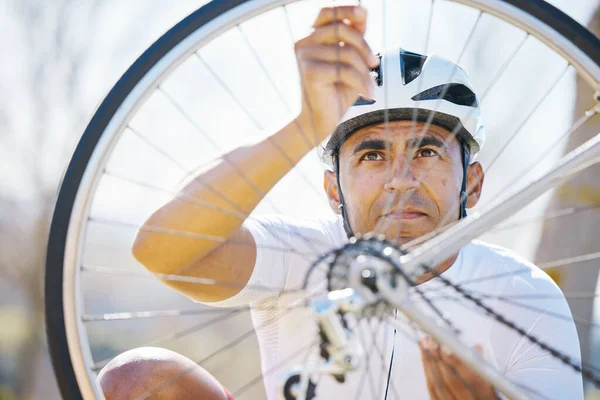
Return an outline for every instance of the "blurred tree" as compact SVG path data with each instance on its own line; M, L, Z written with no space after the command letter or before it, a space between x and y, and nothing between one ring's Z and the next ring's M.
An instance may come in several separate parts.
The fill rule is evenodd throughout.
M13 0L4 2L7 31L3 72L11 75L1 82L13 96L0 96L0 129L5 133L0 138L0 157L6 165L0 172L0 278L10 291L0 295L0 301L19 311L23 329L19 331L20 339L2 355L14 361L12 375L17 377L11 383L17 398L36 398L35 391L42 389L46 398L58 397L53 380L44 383L44 388L36 387L37 375L45 351L43 281L47 236L58 180L87 114L78 96L80 87L77 79L84 63L89 60L85 42L73 34L73 19L93 29L94 16L99 6L97 2L84 1L77 6L67 0L54 0L50 8L45 1L23 1Z

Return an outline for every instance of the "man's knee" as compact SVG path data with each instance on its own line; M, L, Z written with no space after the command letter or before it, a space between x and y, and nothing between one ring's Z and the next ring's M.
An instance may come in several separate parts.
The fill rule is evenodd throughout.
M144 398L159 400L177 399L182 400L193 399L224 400L228 398L226 392L217 380L206 371L192 361L181 355L169 350L157 348L138 348L121 354L104 367L98 376L98 381L107 400L122 400Z

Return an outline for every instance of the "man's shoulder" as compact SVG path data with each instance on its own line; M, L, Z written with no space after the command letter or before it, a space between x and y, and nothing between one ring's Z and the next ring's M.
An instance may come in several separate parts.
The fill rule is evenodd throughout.
M283 215L274 215L268 214L264 215L254 216L246 220L245 225L254 234L260 231L274 233L287 232L293 238L325 240L329 245L338 246L343 244L347 239L344 232L343 227L339 219L334 217L313 218L309 217L294 217Z
M487 259L495 261L500 261L507 266L516 266L536 270L540 269L537 266L516 252L505 247L478 240L472 240L465 248L469 256L474 257Z
M560 292L560 290L553 280L541 269L532 262L520 255L516 252L505 247L477 240L473 240L469 245L465 247L465 262L477 265L481 268L480 273L492 277L505 281L507 290L514 289L512 290L527 291Z
M265 214L261 215L253 216L248 220L265 224L280 224L292 227L308 227L331 231L338 230L339 228L344 229L340 223L338 218L326 216L327 217L310 217L312 216L302 217L285 215L275 214Z

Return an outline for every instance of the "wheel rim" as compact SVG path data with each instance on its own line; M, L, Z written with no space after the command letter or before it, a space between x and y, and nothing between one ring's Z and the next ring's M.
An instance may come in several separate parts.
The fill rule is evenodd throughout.
M253 16L274 8L280 7L293 1L266 1L242 2L241 6L235 7L210 24L205 25L175 47L139 81L135 88L111 119L95 147L79 186L71 215L64 254L64 308L65 324L71 358L77 377L77 381L84 398L102 397L91 379L94 374L90 367L93 363L86 330L81 318L83 313L80 289L80 270L82 250L92 198L105 165L114 147L132 116L164 78L198 48L241 21L248 15ZM580 51L569 46L568 41L547 26L539 31L552 37L549 44L575 66L580 74L597 88L600 77L600 67L590 58ZM480 0L457 0L456 2L481 8L493 15L502 16L523 17L512 21L518 25L530 17L506 2L496 1L492 5ZM221 20L232 19L225 25L219 26ZM203 37L203 41L198 41L197 37Z

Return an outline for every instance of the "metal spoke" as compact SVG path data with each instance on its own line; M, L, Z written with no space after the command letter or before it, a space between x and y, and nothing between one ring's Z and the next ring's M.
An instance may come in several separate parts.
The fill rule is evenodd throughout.
M359 379L358 389L355 395L354 400L360 399L365 387L365 382L368 379L371 392L374 396L373 399L380 398L380 397L375 388L376 386L371 373L369 373L370 369L369 364L376 345L376 337L372 334L372 342L366 354L366 358L363 359L364 363L364 368ZM368 329L370 329L370 322L368 318L362 317L358 319L356 327L354 331L362 345L363 349L367 351L366 340L360 329L360 322L364 322Z
M549 310L517 302L515 302L508 298L499 298L500 301L503 301L521 308L524 308L538 313L550 315L555 318L568 321L567 322L573 321L578 324L588 327L600 327L600 324L573 318L555 313ZM531 337L527 334L521 334L532 343L544 348L551 353L553 357L557 358L561 361L565 362L565 356L568 360L569 357L551 348L545 343L543 343L537 339ZM600 368L584 362L581 360L575 360L575 362L580 361L582 366L582 370L577 372L581 372L585 375L588 375L588 379L596 380L598 379L591 374L590 370L600 372ZM466 308L468 303L463 297L463 299L450 296L444 300L452 300L456 303ZM498 320L498 321L509 328L515 330L514 326L508 321L502 321ZM523 388L528 388L524 386Z
M450 319L442 313L440 309L433 303L433 299L428 297L425 292L421 291L419 287L415 285L414 287L414 293L410 294L418 294L420 299L423 300L434 313L455 335L461 335L461 330L454 326L454 325Z
M432 372L436 382L436 387L445 387L446 385L442 376L438 373L437 369ZM424 352L420 347L420 343L421 342L417 341L417 346L419 347L419 351L421 355L430 360L434 358L427 352ZM416 328L414 323L411 321L410 325L414 332L415 336L418 336L417 328ZM473 398L478 398L472 390L470 386L468 388ZM442 358L438 358L435 362L443 362ZM453 368L452 372L458 376L457 372ZM395 323L396 327L399 323ZM427 377L424 378L427 379Z
M334 23L333 21L335 41L337 45L336 48L336 84L340 85L341 81L340 60L340 50L339 45L340 41L339 36L339 24L337 14L337 8L333 6L333 17ZM342 95L340 90L336 99L338 103L338 115L340 120L344 116L344 110L342 100Z
M429 298L416 286L414 286L415 292L421 299L427 303L427 304L452 332L452 334L456 335L460 335L461 330L454 326L450 318L446 316L433 304L433 300L438 297ZM461 381L475 398L480 398L479 393L467 382L464 379L452 365L446 364L450 369L453 374L461 380ZM445 361L441 357L438 361L445 363Z
M247 391L257 384L263 381L267 377L272 375L277 372L280 368L284 366L289 362L301 354L305 352L309 353L313 350L315 346L319 344L319 340L316 340L303 347L293 353L289 356L280 361L266 371L262 373L258 376L256 378L252 379L234 392L233 395L236 397L240 396Z
M316 124L314 118L314 112L308 94L307 96L306 88L301 84L301 88L304 98L306 99L307 105L309 112L311 125L313 132L313 138L314 142L311 142L308 136L299 124L295 124L297 128L302 134L309 147L314 147L318 145L319 141L317 134ZM282 7L287 25L289 38L291 43L292 47L294 46L296 41L291 28L291 24L288 11L285 5Z
M584 206L574 207L570 207L554 211L549 212L548 214L536 217L529 218L511 223L506 224L495 227L489 230L489 232L497 232L521 227L524 225L539 222L543 222L566 216L574 215L583 212L600 208L600 203L593 203L593 204Z
M481 310L487 315L494 320L519 334L531 343L548 352L555 358L575 371L581 373L583 377L588 379L593 382L596 386L600 387L600 377L593 374L586 368L584 363L574 359L570 356L554 348L543 341L537 335L533 335L507 318L486 304L479 298L472 295L471 292L466 290L461 286L455 284L439 274L437 276L443 284L452 289L463 298L463 301L458 301L458 304L464 305L467 301ZM437 334L442 334L438 327L433 328L428 319L416 312L414 306L409 303L407 305L412 318L420 319L420 323L428 324L428 329L438 329ZM487 365L488 371L496 375L498 371L490 369L491 365ZM497 376L505 384L513 384L498 375ZM450 335L444 339L449 346ZM457 346L458 342L453 339L453 346ZM407 308L403 308L404 312L406 313ZM463 359L464 363L470 360Z
M546 91L542 98L533 109L528 116L514 132L510 137L507 143L511 141L515 138L522 128L553 90L558 82L564 77L569 66L568 64L547 92ZM447 228L446 226L450 221L456 207L450 207L450 211L446 213L436 228L430 233L425 236L428 238L434 237L442 231ZM514 57L506 61L496 76L484 92L486 96L495 85ZM445 145L449 144L453 139L458 131L456 127L451 134L444 142ZM488 172L491 167L503 152L507 145L506 144L497 154L488 168ZM573 129L579 122L569 129L553 146L574 131ZM413 246L417 243L422 243L424 239L418 238L411 242L409 247ZM433 165L425 173L422 179L426 178L433 169ZM464 199L460 198L454 203L457 207ZM524 39L517 48L517 52L524 45L525 41ZM466 191L468 193L474 186L469 184ZM537 164L541 159L537 161L531 165ZM486 97L482 97L482 104ZM401 206L404 206L402 201Z
M384 74L387 69L387 33L387 1L383 1L381 11L383 39L383 48L381 52L382 57L380 59L380 73ZM383 120L384 128L384 135L389 143L391 134L389 124L389 85L383 85L384 121ZM383 214L387 214L392 206L395 197L393 192L387 195L386 203L385 205ZM390 160L388 159L386 163L386 178L388 182L391 178ZM374 229L375 232L379 232L380 225L386 223L386 219L382 218L377 223Z
M409 271L427 263L435 265L458 251L471 240L487 231L488 227L494 225L512 215L518 210L518 206L532 201L547 191L550 186L554 187L581 171L600 162L600 135L597 135L563 157L552 170L544 175L531 185L524 186L515 193L501 198L478 214L476 218L467 218L430 241L425 243L405 256L400 256L400 260Z
M387 372L386 369L386 362L384 353L382 349L378 346L375 347L380 357L382 364L382 371L386 375L387 383L385 389L384 400L387 400L390 389L395 399L400 399L393 380L392 377L393 361L394 357L397 329L394 328L392 340L392 352L390 356L390 361ZM387 339L390 331L392 328L384 321L386 316L380 316L380 323L385 324L387 328L384 339L384 343L387 343ZM398 313L396 309L394 313L396 319Z
M238 345L249 338L254 334L270 325L273 322L269 321L258 326L256 326L237 337L220 348L214 351L200 360L195 362L197 366L201 366L201 365ZM148 393L145 395L138 398L139 399L148 399L153 394L165 388L174 383L193 370L196 366L193 366L170 378L158 387L153 390L153 393ZM289 310L283 315L287 315L290 311Z
M600 293L588 292L561 292L563 293L551 294L524 294L520 295L518 294L509 296L512 299L564 299L562 298L571 299L588 299L598 297L600 297ZM491 299L501 296L502 298L502 294L491 294L483 293L479 291L475 290L470 290L470 292L479 296ZM438 298L438 297L442 298L444 296L440 295L441 296L435 296L429 297L432 301ZM433 290L428 292L431 293L436 294L436 290Z
M180 282L203 285L210 286L223 286L237 288L243 288L248 285L236 282L224 282L209 278L197 277L173 274L167 274L149 273L141 271L136 271L120 268L97 266L86 264L81 267L82 271L119 276L124 276L140 278L157 279L164 281ZM282 290L277 288L264 286L265 285L252 285L252 289L254 290L277 293L281 292L286 293L298 293L302 291L302 289L292 290Z
M494 76L491 81L486 88L482 93L481 98L481 102L482 104L487 97L490 91L494 88L496 84L506 71L523 47L529 38L531 34L527 33L526 34L518 45L511 53Z
M465 379L458 371L455 366L448 363L440 356L435 357L425 352L425 358L441 363L443 366L447 367L450 371L470 393L470 397L476 399L483 399L480 391L468 382ZM442 378L436 370L434 374L437 382L443 381L439 386L444 387L448 384L443 377Z
M88 221L99 224L116 226L137 229L148 232L161 233L176 236L190 238L219 243L226 243L227 238L184 231L180 230L148 225L147 224L141 225L137 224L94 217L89 217ZM239 244L243 246L243 243Z
M130 126L128 127L142 142L155 151L159 154L165 157L180 169L188 175L192 172L177 161L171 156L167 153L145 136L140 133ZM202 180L202 176L197 176L195 179L199 181L204 187L208 188L211 192L231 206L239 212L245 214L243 210L210 184ZM116 173L112 172L111 175L117 175ZM103 173L108 174L106 170Z
M435 0L431 0L430 11L427 25L424 50L425 48L424 54L427 55L430 40L432 23L435 7ZM422 100L417 100L411 119L412 124L410 132L410 138L412 138L416 131L417 108ZM384 210L384 214L388 213L398 194L390 193L388 196ZM398 224L396 232L393 234L392 238L398 238L400 234L401 224ZM384 231L387 227L381 228L379 221L374 230L376 232ZM423 88L423 81L419 79L419 88L418 92L421 92ZM402 208L406 199L400 198L399 204ZM402 172L402 176L405 176L408 171L408 167L405 167ZM384 117L387 118L388 113L386 105L384 113ZM388 179L390 179L389 168L389 160L387 166ZM386 223L383 219L380 223ZM385 33L383 37L387 37ZM387 96L387 89L386 94Z
M462 48L458 58L453 68L452 73L449 79L453 79L456 73L459 69L459 64L467 49L473 37L473 34L478 26L482 16L483 12L479 10L476 20ZM425 125L421 131L421 137L423 137L428 130L431 125L439 107L448 91L450 87L449 85L445 85L444 89L441 92L438 99L436 101L436 105L433 111L429 113L428 118Z
M259 130L265 129L256 118L252 114L242 103L231 89L220 77L204 59L197 50L194 54L196 58L215 80L225 91L229 96L240 108L244 113L253 123Z
M265 77L268 79L270 84L276 93L284 107L285 107L288 113L292 113L292 110L285 98L274 81L271 75L259 56L256 50L250 41L244 30L241 25L237 25L236 27L241 36L250 50L254 58L263 72Z
M122 180L134 185L156 191L171 195L176 198L182 201L218 211L224 214L243 220L250 218L249 214L233 211L222 207L216 204L200 200L177 191L165 189L152 184L136 180L132 178L123 175L119 173L107 170L104 175Z
M187 121L219 151L221 150L217 143L212 139L213 138L195 122L192 117L187 114L180 104L176 102L174 98L167 93L160 85L156 90L160 90L171 104ZM262 190L250 179L246 175L235 163L231 161L228 156L223 153L222 158L253 190L256 194L262 198L267 194ZM318 250L314 247L313 241L296 231L297 236L301 238L308 246L313 248L314 252ZM267 201L276 213L281 213L275 204L267 197ZM241 27L237 26L241 29Z
M482 104L489 93L514 59L516 54L521 50L530 34L527 34L511 54L505 61L490 83L484 91L481 100ZM437 227L428 237L432 237L439 233L441 227L442 227L448 223L448 217L453 214L447 213ZM461 59L476 27L483 13L480 13L472 29L468 39L460 53L459 60ZM427 131L432 121L435 111L429 115L426 125L421 131L421 137L423 137ZM398 208L402 208L410 192L402 194ZM458 130L455 128L449 137L446 139L444 144L447 145L454 137ZM433 166L427 170L424 177L427 177L433 168ZM395 238L399 236L401 226L398 223L398 233L393 237ZM413 124L416 124L416 111L413 115ZM408 169L409 168L405 167L402 174L405 175ZM435 107L439 107L440 101L439 99ZM542 100L547 98L547 93ZM471 115L475 110L470 110ZM521 129L519 128L513 136ZM453 75L456 71L456 67L453 73ZM562 78L563 74L559 76ZM418 237L415 241L419 240ZM468 188L467 191L472 188Z
M161 92L172 106L183 116L185 120L193 126L195 130L199 133L218 150L223 151L212 137L201 127L165 89L160 86L156 89ZM252 189L259 196L263 197L266 193L262 190L250 179L246 175L237 165L228 158L226 154L222 154L222 158Z
M143 231L159 233L213 242L222 243L230 243L242 246L254 246L254 244L230 239L223 237L214 236L184 231L179 230L148 225L142 225L120 221L93 217L89 217L89 221L92 222L107 225L117 226L141 230ZM285 248L274 246L262 245L257 247L296 254L305 258L319 254L317 250L314 254L309 253L304 253L294 249L290 246ZM325 247L328 245L317 240L312 240Z
M538 264L539 269L545 269L560 266L562 266L598 259L600 258L600 253L590 253L590 254L574 257ZM531 273L533 269L527 268L521 268L514 270L495 274L487 276L464 281L457 284L461 287L475 283L478 283L523 274ZM428 290L425 292L430 292L433 290Z
M166 343L200 331L211 326L215 323L224 321L238 315L245 310L235 310L223 315L220 315L209 320L198 323L180 331L157 338L140 347L155 346L160 346ZM94 371L99 371L111 361L114 357L110 357L94 363L90 368Z
M237 28L252 54L259 65L274 91L275 91L281 102L286 109L288 113L292 113L291 108L285 99L285 98L274 81L266 66L262 61L254 47L245 32L239 24ZM311 143L306 133L301 125L294 119L294 124L303 136L309 147L313 147L318 144L318 140L315 140L315 143ZM293 40L287 9L283 6L284 14L287 20L288 28L289 33ZM314 120L313 109L309 106L310 115L313 129L316 127ZM315 128L314 133L316 138L317 133Z
M186 310L165 310L143 311L113 312L98 314L85 314L80 318L84 322L96 322L100 321L105 322L112 321L135 320L140 319L155 318L176 317L196 315L217 314L225 312L221 309L190 309ZM245 310L249 310L251 308L246 306Z
M469 292L481 300L497 300L524 309L551 316L553 318L564 321L569 322L573 321L575 324L587 327L594 328L600 327L600 323L598 323L573 317L570 315L566 315L554 312L550 310L538 307L513 300L511 297L501 296L490 296L475 292ZM466 307L469 303L466 299L453 296L449 296L439 295L441 296L436 296L431 300L436 300L453 301Z
M434 13L435 5L435 0L431 0L430 9L430 13L429 13L427 26L425 40L424 50L424 54L428 54L429 45L431 33L432 22Z
M501 278L530 273L533 271L529 268L520 268L515 270L491 275L483 277L467 280L458 284L462 287L475 283L478 283ZM440 289L436 289L435 292ZM431 289L427 292L432 291Z
M183 165L170 155L166 152L159 146L154 143L145 136L135 129L130 125L126 127L140 140L149 147L167 159L185 173L189 173L189 169Z
M464 379L456 370L454 366L448 364L444 364L449 367L451 371L465 386L470 392L473 396L473 398L482 398L479 394L475 392L473 387L468 383ZM480 365L480 373L490 374L491 373L495 375L499 374L496 368L486 361L482 359L481 361L484 365ZM416 323L409 319L409 324L415 332L416 336L418 333L416 326ZM469 366L470 362L465 361L469 361L468 358L464 358L459 355L459 353L454 353L460 358L462 362ZM399 321L387 319L395 326L400 327L402 326ZM511 386L516 384L511 381L506 380L506 384L509 384ZM460 341L455 341L452 347L459 345ZM437 361L444 362L443 358ZM436 375L436 380L439 380L437 374ZM428 357L429 353L424 355ZM508 379L503 377L502 380ZM467 346L463 344L460 346ZM421 328L419 325L419 331ZM522 396L517 398L523 398ZM514 388L510 390L514 390Z
M521 122L515 130L509 137L509 138L503 145L491 161L486 172L489 172L493 166L500 156L515 138L531 118L554 90L557 86L560 81L565 77L568 70L569 70L570 64L567 63L563 70L562 70L544 93L544 94L540 99Z
M522 49L529 35L527 34L513 51L510 56L506 59L501 67L493 77L491 81L483 92L480 102L483 103L489 93L495 86L504 73L515 58L516 54ZM474 31L481 18L483 13L480 12L468 38L461 51L457 65L464 54ZM430 126L435 115L435 110L430 113L424 127L420 133L420 138L424 137ZM457 126L443 143L447 145L453 140L458 131ZM407 192L401 196L398 208L402 208L411 193ZM441 226L446 225L449 213L445 216L431 235L433 236ZM426 178L435 166L431 166L425 173L422 179ZM416 129L416 108L412 120L414 128ZM403 177L408 171L408 165L402 171ZM437 110L442 101L437 99L436 110ZM441 97L443 97L448 89L446 87L442 93ZM400 224L398 224L398 234L393 237L395 238L399 236ZM452 78L457 71L457 67L455 67L452 74ZM476 109L473 108L468 115L470 117ZM413 132L411 129L411 137Z
M592 253L563 259L542 263L537 266L542 269L546 269L554 267L569 265L593 260L600 259L600 252L595 252L597 253Z
M108 225L125 227L145 231L165 234L221 243L229 243L241 246L255 246L259 249L267 249L295 254L301 257L306 261L311 262L311 257L321 252L315 249L313 254L300 252L292 247L290 243L285 242L274 230L270 232L276 240L287 246L286 248L275 246L252 244L246 242L229 239L222 237L218 237L171 229L153 226L127 223L128 222L116 221L89 217L89 221ZM311 247L317 244L326 248L330 246L317 239L313 239ZM290 234L300 237L304 236L295 230L291 230ZM183 273L189 266L189 265L179 270ZM178 276L172 273L171 276Z
M550 153L550 150L556 148L557 144L559 143L583 126L587 122L600 111L600 103L597 104L591 109L585 112L583 116L573 124L573 126L568 130L560 137L551 144L548 148L548 152L542 155L531 163L525 168L523 170L523 174L519 175L509 184L505 186L505 188L514 186L525 176Z
M196 239L221 243L229 243L242 246L255 246L259 248L296 254L310 262L310 257L322 252L313 247L319 245L326 248L330 246L318 239L313 238L311 241L296 230L290 230L290 235L302 238L308 244L309 242L314 252L313 254L300 252L292 248L291 244L287 242L274 230L270 231L276 240L287 247L284 248L276 246L263 245L253 244L226 238L166 228L148 225L146 224L142 225L94 217L89 217L88 221L108 225L124 227L144 231ZM210 203L202 203L211 209ZM246 217L245 219L255 219L252 217ZM190 202L195 204L197 202Z
M196 57L225 91L229 94L230 97L244 112L253 122L258 129L262 130L264 128L254 117L250 112L237 97L233 91L218 75L202 57L197 50L195 54ZM293 161L287 154L275 141L268 137L269 142L287 161L292 168L295 164ZM317 196L321 196L321 192L316 188L314 184L302 171L298 170L300 176L304 180ZM253 54L259 62L258 55L253 50ZM268 73L268 71L263 67L263 72ZM268 80L274 85L272 78ZM307 136L302 132L305 137Z
M84 323L97 322L119 321L152 318L159 318L178 317L196 315L218 314L227 311L239 311L262 310L270 307L252 306L230 308L214 308L171 310L132 311L111 312L98 314L85 314L80 318ZM306 307L303 303L286 306L284 309L292 309Z
M242 289L249 285L233 282L224 282L213 279L200 277L193 277L171 274L151 274L140 271L127 270L122 268L107 267L90 265L81 265L81 271L86 272L139 278L154 279L158 279L164 281L173 281L212 286L224 286ZM304 287L285 289L277 288L254 284L250 286L253 290L276 294L279 296L286 294L297 294L306 293L305 297L297 300L289 305L286 309L291 309L305 307L305 302L325 292L327 282L321 282L319 286L313 287L309 290ZM92 317L102 319L101 315L96 315ZM252 306L253 309L262 309L262 307Z

